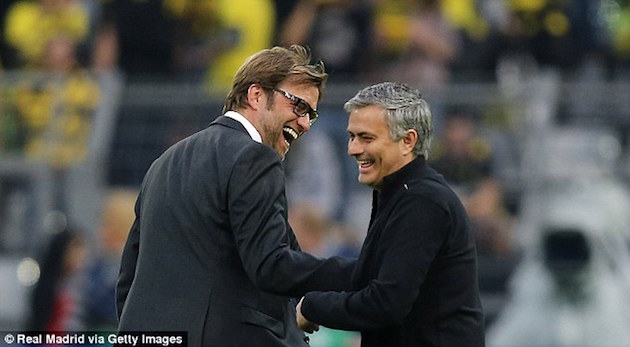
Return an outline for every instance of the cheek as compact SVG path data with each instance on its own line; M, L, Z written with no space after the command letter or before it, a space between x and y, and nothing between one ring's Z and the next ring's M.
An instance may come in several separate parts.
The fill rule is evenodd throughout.
M282 120L280 116L272 113L273 114L269 114L267 118L265 123L265 127L270 136L277 137L280 132L281 135L281 130L283 126Z
M383 175L387 175L393 172L398 165L400 158L400 154L398 148L392 147L388 147L386 150L380 153L379 164L381 166L380 169Z

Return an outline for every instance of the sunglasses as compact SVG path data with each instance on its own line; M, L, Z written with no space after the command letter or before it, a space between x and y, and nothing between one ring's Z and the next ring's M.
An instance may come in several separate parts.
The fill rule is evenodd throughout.
M319 117L317 110L313 109L306 101L300 98L285 91L278 89L273 88L273 90L283 95L292 102L293 108L293 113L299 117L306 116L308 113L309 119L309 125L312 126Z

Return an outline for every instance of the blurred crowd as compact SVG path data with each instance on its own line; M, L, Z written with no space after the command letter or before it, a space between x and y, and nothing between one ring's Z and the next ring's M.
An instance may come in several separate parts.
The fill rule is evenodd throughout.
M386 0L240 0L236 1L218 0L119 0L86 1L76 0L6 0L0 7L1 26L0 57L4 69L62 69L61 60L68 66L87 67L97 70L122 69L129 78L156 77L202 80L212 89L222 91L229 87L234 71L250 53L272 45L298 43L310 45L316 57L325 61L334 81L395 79L415 83L444 83L454 79L493 79L502 59L513 56L561 69L570 75L594 61L606 67L608 77L627 67L630 60L630 6L625 0L538 0Z
M131 0L5 0L0 3L0 255L17 253L32 256L39 262L38 277L29 291L29 310L19 328L39 330L112 330L116 323L113 292L122 245L133 218L133 206L139 181L129 180L108 181L105 172L114 131L103 132L104 124L117 124L100 118L123 117L110 104L113 76L127 83L192 83L201 86L209 98L221 98L230 87L232 77L245 58L264 47L297 43L310 46L313 55L326 63L330 85L357 85L375 81L393 80L434 89L462 82L479 82L508 86L534 72L552 68L563 82L630 82L630 0ZM442 173L460 196L471 218L477 240L488 327L498 318L507 299L508 280L521 259L528 259L527 245L515 235L520 216L531 207L524 203L522 187L513 187L519 149L507 119L501 111L462 104L430 101L435 116L436 134L429 159L432 166ZM356 256L369 221L370 193L356 182L356 165L345 156L346 133L342 105L335 105L309 134L295 144L286 161L289 218L304 250L319 256L341 255ZM549 254L542 265L567 254L553 246L566 239L578 250L590 241L573 228L550 238L540 237ZM576 291L586 262L595 252L586 250L577 255L569 252L574 278L557 280L558 288ZM324 330L311 340L313 346L356 346L358 335ZM81 222L87 205L98 223ZM163 136L171 143L188 134L174 132ZM90 180L89 189L76 184L78 177ZM505 346L504 332L497 332L497 342ZM500 324L521 332L517 323ZM630 322L623 314L614 318L619 322ZM540 343L563 345L551 338ZM565 341L580 341L569 332ZM579 207L589 210L587 201ZM42 229L43 233L23 232Z

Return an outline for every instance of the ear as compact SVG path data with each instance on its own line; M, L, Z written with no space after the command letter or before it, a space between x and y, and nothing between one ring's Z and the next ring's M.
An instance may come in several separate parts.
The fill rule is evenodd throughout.
M255 83L250 85L247 92L247 97L248 103L251 108L256 111L263 107L264 107L264 103L266 99L264 91L262 87L259 84Z
M401 139L400 143L402 147L403 155L408 155L413 153L413 150L417 142L418 142L419 136L416 130L414 129L408 129L405 134L403 138Z

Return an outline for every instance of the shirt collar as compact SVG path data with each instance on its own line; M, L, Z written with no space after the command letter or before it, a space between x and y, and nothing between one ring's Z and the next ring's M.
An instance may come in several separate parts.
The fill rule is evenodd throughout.
M237 121L242 124L252 139L258 143L262 143L262 139L260 134L257 130L249 120L239 113L234 111L227 111L224 115Z

